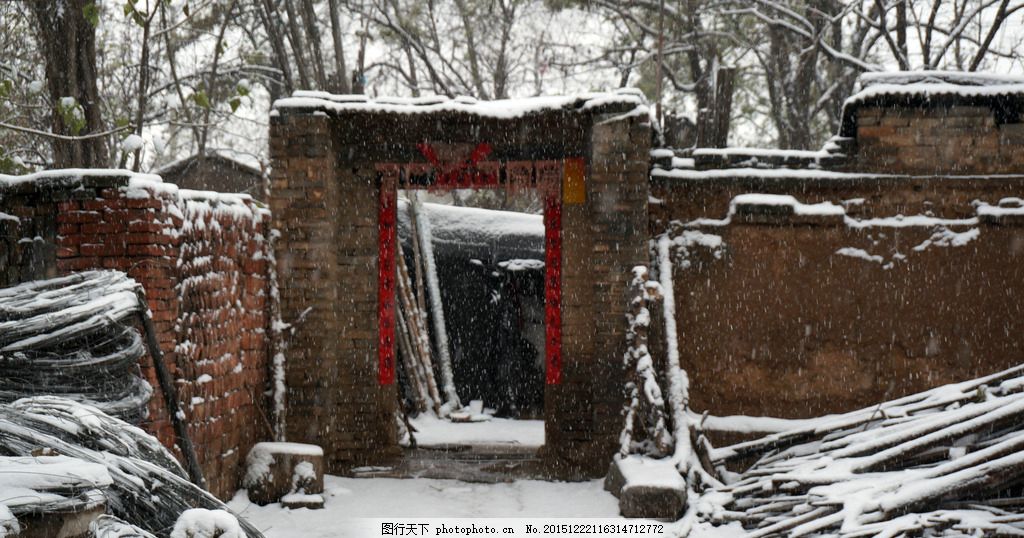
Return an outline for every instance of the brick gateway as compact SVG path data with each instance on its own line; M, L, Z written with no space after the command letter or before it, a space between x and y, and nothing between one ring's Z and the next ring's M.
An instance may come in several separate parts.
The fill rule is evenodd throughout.
M489 144L482 143L475 146L467 145L462 153L449 161L440 161L433 146L424 143L418 147L430 164L378 164L380 199L378 209L378 382L383 385L394 384L396 377L396 306L395 261L399 251L397 236L397 190L417 189L441 190L471 188L522 190L536 188L543 202L545 233L545 272L544 277L545 317L545 384L558 384L561 379L561 258L562 246L561 221L563 196L573 203L582 202L585 196L582 192L585 162L582 157L572 157L562 161L477 162L479 158L491 151Z
M322 444L330 472L343 472L357 466L390 462L401 455L393 418L396 404L394 330L395 195L398 188L536 188L544 195L546 238L546 335L545 444L541 456L551 476L574 478L602 476L616 445L621 419L621 358L625 345L625 278L631 267L647 262L647 180L651 132L642 98L635 94L603 94L582 98L538 98L505 105L467 101L352 101L347 97L303 93L277 102L271 123L272 193L270 201L277 238L282 317L292 321L311 308L289 345L286 376L289 415L302 418L287 421L288 440Z

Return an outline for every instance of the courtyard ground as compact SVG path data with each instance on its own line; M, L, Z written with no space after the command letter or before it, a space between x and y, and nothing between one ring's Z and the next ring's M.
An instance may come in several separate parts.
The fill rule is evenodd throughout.
M493 484L468 483L454 480L374 478L346 478L327 475L325 479L325 508L320 510L284 509L278 503L260 507L250 502L245 491L240 491L228 506L262 531L267 538L363 538L369 527L367 519L376 518L617 518L619 513L617 499L603 489L601 480L569 483L528 480Z

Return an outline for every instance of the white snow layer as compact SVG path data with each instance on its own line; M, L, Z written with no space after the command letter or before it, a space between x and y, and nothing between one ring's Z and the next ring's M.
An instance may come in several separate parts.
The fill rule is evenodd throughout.
M441 96L430 96L411 98L382 97L371 99L364 95L337 95L319 91L295 91L292 97L279 99L272 105L275 110L294 108L301 109L313 109L329 112L370 112L403 113L463 112L485 117L508 119L516 118L535 113L556 110L588 109L611 104L632 105L636 108L645 107L646 100L641 93L627 90L610 93L592 93L564 96L543 96L520 99L512 99L489 101L480 101L470 98L459 98L451 99Z
M625 483L623 489L647 486L668 488L680 490L686 490L687 485L685 479L678 471L672 458L656 459L635 455L622 457L617 456L617 464L623 476Z
M65 456L41 456L37 457L0 457L0 529L3 529L4 515L3 511L13 507L59 501L69 492L76 490L100 489L108 487L112 484L112 479L105 466Z
M617 498L604 490L601 480L581 482L553 482L526 480L509 483L485 484L433 479L345 478L327 475L325 479L325 508L320 510L284 509L279 503L261 507L249 502L246 492L240 491L229 504L231 508L263 531L267 538L363 538L370 535L358 525L366 518L487 518L554 517L617 518L619 513Z
M252 487L264 481L271 474L271 467L275 464L274 454L286 454L300 456L323 457L323 449L318 445L284 442L260 442L255 444L248 454L246 461L246 471L243 481L243 487Z
M427 412L409 420L418 431L415 435L418 445L424 447L451 445L499 445L504 444L528 447L541 447L544 443L544 422L540 420L515 420L500 418L492 418L488 421L474 422L454 422L434 417Z
M543 250L544 225L543 216L517 212L494 210L429 203L421 203L421 210L431 223L433 241L442 242L470 241L487 246L491 245L500 238L510 235L535 237ZM401 220L405 220L409 202L404 199L399 199L398 210Z
M986 96L1019 95L1024 94L1024 77L1009 75L985 74L943 71L922 71L918 72L883 72L862 74L858 80L861 90L848 98L845 105L856 104L875 97L895 95L900 96L917 96L930 97L944 95L969 96Z
M180 515L169 538L246 538L246 535L240 526L236 518L229 512L222 510L210 510L198 508L187 510Z

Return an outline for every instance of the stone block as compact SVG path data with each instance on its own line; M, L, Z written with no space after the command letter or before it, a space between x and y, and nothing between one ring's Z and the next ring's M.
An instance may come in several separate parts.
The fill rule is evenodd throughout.
M604 488L619 498L620 513L623 517L636 518L675 520L682 516L686 507L686 483L669 458L658 460L637 456L628 456L624 458L616 457L611 464L605 479Z
M315 445L292 443L261 442L254 445L247 458L247 471L242 485L249 490L249 499L256 504L263 505L281 501L290 494L296 494L308 496L320 495L323 491L324 457L322 448ZM293 497L292 500L300 503L304 502L303 497Z

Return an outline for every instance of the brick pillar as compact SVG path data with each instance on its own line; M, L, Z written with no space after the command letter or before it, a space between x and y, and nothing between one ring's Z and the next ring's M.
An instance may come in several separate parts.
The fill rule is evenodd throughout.
M545 459L556 475L571 478L602 476L617 445L623 401L622 355L625 350L627 277L632 266L648 263L647 242L647 185L650 126L639 118L625 118L604 122L597 116L590 135L590 152L587 156L586 199L582 204L567 203L563 205L563 269L562 286L563 308L563 371L561 384L547 386L545 407L546 429Z
M287 440L323 445L326 463L330 472L342 472L355 466L378 462L399 454L393 417L396 400L394 385L380 386L377 377L377 228L378 191L376 170L340 164L345 151L337 146L329 117L308 115L283 115L272 118L270 141L273 164L270 201L274 226L281 234L276 244L282 319L290 324L311 308L293 337L289 338L286 362L288 421Z

